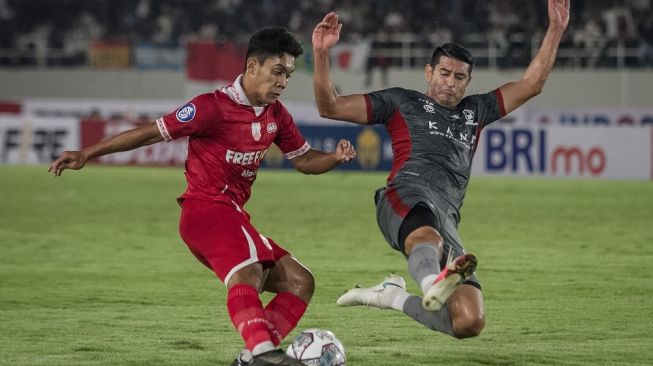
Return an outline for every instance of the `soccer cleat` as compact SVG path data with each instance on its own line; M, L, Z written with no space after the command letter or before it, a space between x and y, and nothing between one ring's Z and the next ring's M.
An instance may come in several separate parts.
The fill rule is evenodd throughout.
M279 349L266 352L253 357L252 362L248 365L255 366L274 366L278 365L285 366L304 366L303 363L285 354L285 352Z
M243 350L242 350L239 356L232 362L231 366L250 366L253 360L252 359L253 357L250 351L246 349L245 349Z
M430 311L436 311L440 309L455 290L462 283L473 274L477 265L478 261L475 255L468 253L456 258L448 264L442 272L438 275L433 284L424 294L422 301L423 308Z
M355 288L351 289L337 299L336 303L340 306L353 306L362 305L380 308L381 309L391 308L391 304L393 295L400 291L404 292L406 287L404 279L400 276L392 274L379 284L368 288L363 288L357 285Z

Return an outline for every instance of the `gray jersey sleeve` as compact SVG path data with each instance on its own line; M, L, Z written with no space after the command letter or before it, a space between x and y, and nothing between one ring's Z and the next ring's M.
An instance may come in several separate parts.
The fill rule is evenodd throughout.
M368 114L368 121L372 124L384 124L390 120L392 116L396 113L399 103L400 92L405 89L399 88L391 88L389 89L375 91L365 95L366 99Z
M471 96L477 104L480 127L482 128L500 119L505 115L505 111L503 103L503 98L499 88L487 93Z

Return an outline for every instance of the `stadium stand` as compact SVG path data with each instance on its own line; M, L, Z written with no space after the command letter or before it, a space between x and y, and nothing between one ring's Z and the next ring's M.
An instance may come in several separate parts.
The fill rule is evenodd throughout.
M106 46L126 48L121 59L127 68L135 66L133 47L181 49L189 41L237 42L245 43L252 31L264 25L281 25L300 35L308 44L313 25L328 11L336 10L347 27L346 41L373 40L368 67L421 67L435 44L451 41L462 43L472 49L480 67L503 69L526 66L541 37L540 30L544 28L546 1L495 0L392 1L388 0L359 1L347 0L185 0L55 0L0 0L0 67L82 67L94 65L97 60L92 51ZM573 0L571 30L567 32L559 56L559 66L571 68L640 68L653 66L653 18L650 0Z

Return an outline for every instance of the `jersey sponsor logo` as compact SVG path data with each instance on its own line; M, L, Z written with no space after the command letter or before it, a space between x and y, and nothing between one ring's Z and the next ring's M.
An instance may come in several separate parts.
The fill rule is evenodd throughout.
M187 103L187 104L179 108L176 113L176 117L179 122L185 123L191 121L194 117L196 113L196 109L193 103Z
M242 152L230 150L227 150L225 158L227 162L234 164L245 166L254 164L258 165L265 155L268 149L250 152Z
M261 123L259 122L253 122L251 126L252 135L255 141L259 141L260 140L262 136L261 129Z
M462 112L465 118L466 122L465 124L468 125L475 126L479 124L475 122L474 121L474 113L472 110L466 109Z
M472 134L465 131L458 131L456 130L452 131L451 127L446 127L446 132L439 129L437 122L432 121L428 121L429 133L431 135L440 136L448 138L461 145L468 149L469 149L475 144L476 140L476 136Z
M272 122L268 124L267 123L267 128L266 128L268 133L272 133L276 131L277 130L277 126L276 123Z

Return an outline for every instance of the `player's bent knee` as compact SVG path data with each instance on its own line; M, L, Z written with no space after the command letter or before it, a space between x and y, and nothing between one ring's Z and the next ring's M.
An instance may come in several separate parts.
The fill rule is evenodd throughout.
M279 290L285 292L290 292L307 302L311 299L315 289L315 281L313 275L308 271L303 271L298 273L293 273L292 275L288 276L287 281L284 282Z
M431 227L424 226L415 230L408 235L404 241L404 245L406 254L410 254L414 245L419 244L427 243L431 243L438 248L442 248L443 244L443 240L441 236L437 230Z
M470 316L463 319L458 319L453 322L453 331L456 338L461 339L475 337L479 335L482 331L485 325L485 320L483 316Z
M300 280L295 283L294 286L297 293L296 295L302 298L306 298L310 300L314 292L315 288L315 281L313 275L307 271L305 275L301 276Z

